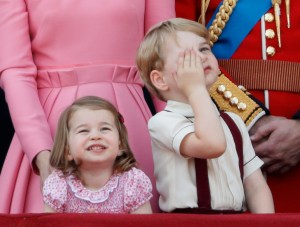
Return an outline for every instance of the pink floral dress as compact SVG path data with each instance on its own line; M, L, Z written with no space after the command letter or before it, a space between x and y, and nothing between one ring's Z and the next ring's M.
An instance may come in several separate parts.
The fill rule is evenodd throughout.
M72 175L68 176L64 176L62 172L58 170L54 170L45 181L43 189L43 201L58 212L77 213L93 212L98 213L130 213L151 199L152 195L152 187L151 182L144 172L136 168L133 168L126 172L112 175L108 182L103 187L96 191L90 190L84 187L79 179Z

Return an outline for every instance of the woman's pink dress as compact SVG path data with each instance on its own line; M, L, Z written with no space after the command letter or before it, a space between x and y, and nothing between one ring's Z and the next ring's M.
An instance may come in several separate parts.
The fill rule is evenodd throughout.
M30 164L39 151L51 148L58 118L65 107L73 102L76 98L88 95L93 95L103 97L114 103L124 117L129 133L129 141L142 170L149 176L154 186L153 165L150 143L147 126L147 121L151 115L143 96L142 83L135 67L135 57L137 48L145 33L154 23L175 16L174 0L46 0L0 0L0 86L4 89L16 132L1 173L0 184L1 201L0 206L0 213L22 213L43 212L43 206L39 177L34 174ZM157 200L157 193L154 189L154 196L152 203L154 211L158 211Z

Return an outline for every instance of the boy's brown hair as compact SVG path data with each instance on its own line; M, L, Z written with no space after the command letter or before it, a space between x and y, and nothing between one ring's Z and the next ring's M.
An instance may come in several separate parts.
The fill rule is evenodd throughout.
M174 18L158 24L152 27L145 36L144 40L141 43L139 48L137 52L136 63L141 77L145 84L147 88L152 94L157 96L159 99L164 100L157 89L153 85L150 78L150 75L153 70L163 71L165 62L164 47L170 38L172 38L177 42L176 32L180 31L184 31L191 32L205 39L209 44L209 33L207 29L202 25L194 21L181 18Z
M128 140L127 130L124 124L124 120L122 116L112 104L106 100L98 97L92 96L87 96L77 100L64 111L61 115L59 120L54 143L53 149L51 153L50 160L50 165L55 168L61 170L65 175L72 174L77 174L80 163L76 164L73 160L69 161L67 157L69 147L68 143L69 127L70 120L73 115L77 110L82 109L100 110L103 109L111 112L114 117L115 124L117 129L119 133L120 144L120 148L123 152L119 157L118 155L114 164L114 172L123 172L128 170L137 165L136 161L129 145Z

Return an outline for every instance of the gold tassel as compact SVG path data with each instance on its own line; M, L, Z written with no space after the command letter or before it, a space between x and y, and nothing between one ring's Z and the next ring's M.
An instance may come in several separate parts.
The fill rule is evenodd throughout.
M205 0L201 0L201 24L205 26L205 22L206 24L205 19L205 15L206 11L205 6Z
M290 28L290 0L285 0L286 8L287 23L287 27Z
M281 0L272 0L272 3L274 7L275 18L276 26L278 40L278 44L280 48L281 46L281 41L280 24L280 8Z
M205 18L206 12L210 2L210 0L201 0L201 14L198 19L198 22L204 25L204 27L206 23Z

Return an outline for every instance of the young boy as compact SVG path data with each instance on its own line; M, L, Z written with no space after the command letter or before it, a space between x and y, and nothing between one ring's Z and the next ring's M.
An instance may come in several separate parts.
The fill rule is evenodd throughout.
M219 113L209 96L208 90L217 79L219 72L218 63L209 46L209 35L205 27L196 22L179 18L174 18L153 27L147 34L138 51L137 64L142 78L149 90L167 103L166 108L151 118L148 125L152 140L152 146L157 184L157 189L160 194L159 203L161 210L165 212L196 213L240 213L246 210L246 205L252 213L274 213L272 194L259 168L264 164L256 155L250 141L247 130L242 120L236 115L232 113ZM222 153L224 146L224 133L225 135L226 151Z

